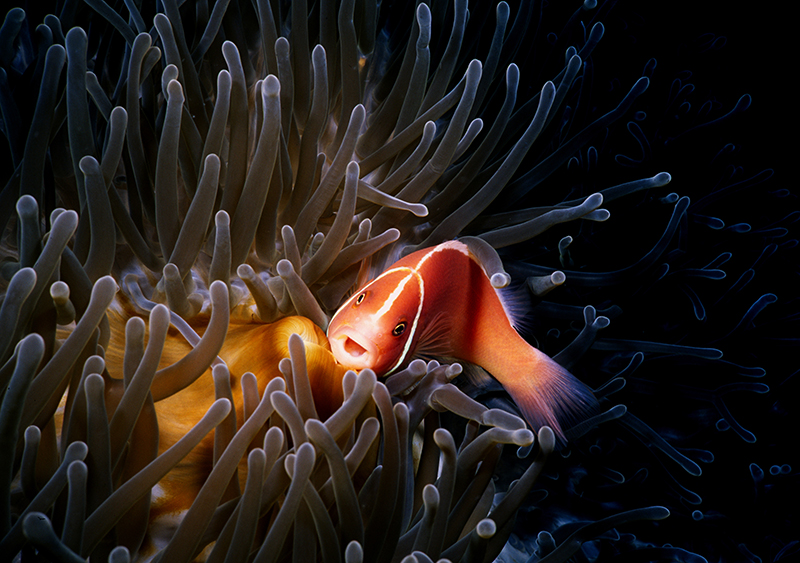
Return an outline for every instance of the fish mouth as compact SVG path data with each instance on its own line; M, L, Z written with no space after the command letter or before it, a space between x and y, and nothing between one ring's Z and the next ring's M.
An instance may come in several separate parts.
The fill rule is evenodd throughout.
M329 337L332 352L337 361L344 366L351 369L361 370L362 369L373 368L377 362L378 356L378 350L376 345L367 337L351 327L341 327Z

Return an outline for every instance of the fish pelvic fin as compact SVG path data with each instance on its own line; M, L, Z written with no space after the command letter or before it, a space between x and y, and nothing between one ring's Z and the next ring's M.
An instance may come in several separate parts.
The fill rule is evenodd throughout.
M534 348L535 360L532 373L526 368L517 372L517 376L500 382L520 409L525 419L535 431L545 425L552 428L560 444L566 443L570 434L569 429L599 412L598 402L590 388L575 377L565 368L545 354Z

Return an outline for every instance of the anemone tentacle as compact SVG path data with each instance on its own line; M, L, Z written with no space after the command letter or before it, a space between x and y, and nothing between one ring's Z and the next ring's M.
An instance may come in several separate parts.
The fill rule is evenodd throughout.
M796 379L753 381L776 369L772 354L798 342L778 331L797 328L796 301L771 285L797 257L797 212L786 208L792 191L773 188L772 170L744 173L734 160L740 149L711 135L752 112L748 93L721 102L701 89L685 69L662 70L639 46L625 46L624 63L607 62L614 40L624 45L640 20L610 1L557 6L525 1L291 1L146 2L60 1L54 16L33 3L9 10L0 29L0 129L3 145L0 211L0 560L35 557L72 561L276 561L309 559L356 561L492 561L502 553L549 560L655 557L721 559L724 550L776 560L796 548L779 516L772 546L750 532L709 547L693 531L674 540L661 538L656 520L697 524L714 535L714 515L740 511L694 484L716 470L715 454L737 467L743 458L717 446L731 435L751 448L769 428L743 403L796 385ZM369 369L356 374L335 363L324 331L335 309L360 285L406 253L458 237L481 255L493 285L534 306L519 324L524 335L595 388L602 411L571 429L569 446L556 451L552 429L529 430L505 395L473 365L415 359L381 382ZM759 458L747 466L747 480L762 498L788 481L792 466ZM712 36L691 47L695 55L718 51L725 42ZM672 416L671 404L698 405L685 417ZM777 399L771 417L786 417L786 403ZM636 520L642 539L624 532Z

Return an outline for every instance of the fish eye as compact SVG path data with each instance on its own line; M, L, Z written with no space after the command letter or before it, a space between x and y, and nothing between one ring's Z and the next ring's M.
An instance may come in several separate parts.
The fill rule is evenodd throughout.
M392 332L392 335L396 337L402 335L406 328L407 324L405 321L401 321L401 322L397 324L394 328Z
M355 301L355 305L360 305L363 301L365 298L366 294L365 292L360 294L359 294Z

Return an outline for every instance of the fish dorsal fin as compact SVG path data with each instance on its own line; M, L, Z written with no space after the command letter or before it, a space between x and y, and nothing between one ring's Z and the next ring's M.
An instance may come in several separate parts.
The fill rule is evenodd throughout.
M466 247L471 260L481 268L495 292L511 325L515 328L520 327L520 321L530 309L530 304L520 288L509 288L510 277L505 271L500 256L492 246L480 238L466 236L457 240ZM496 284L505 284L500 287Z
M519 332L524 334L530 330L530 320L526 320L526 316L531 312L532 304L529 293L525 285L523 284L498 288L494 288L496 293L507 316L511 325Z
M414 356L430 359L433 358L439 358L452 355L453 351L450 336L452 325L448 315L443 312L439 312L426 324L419 337Z

